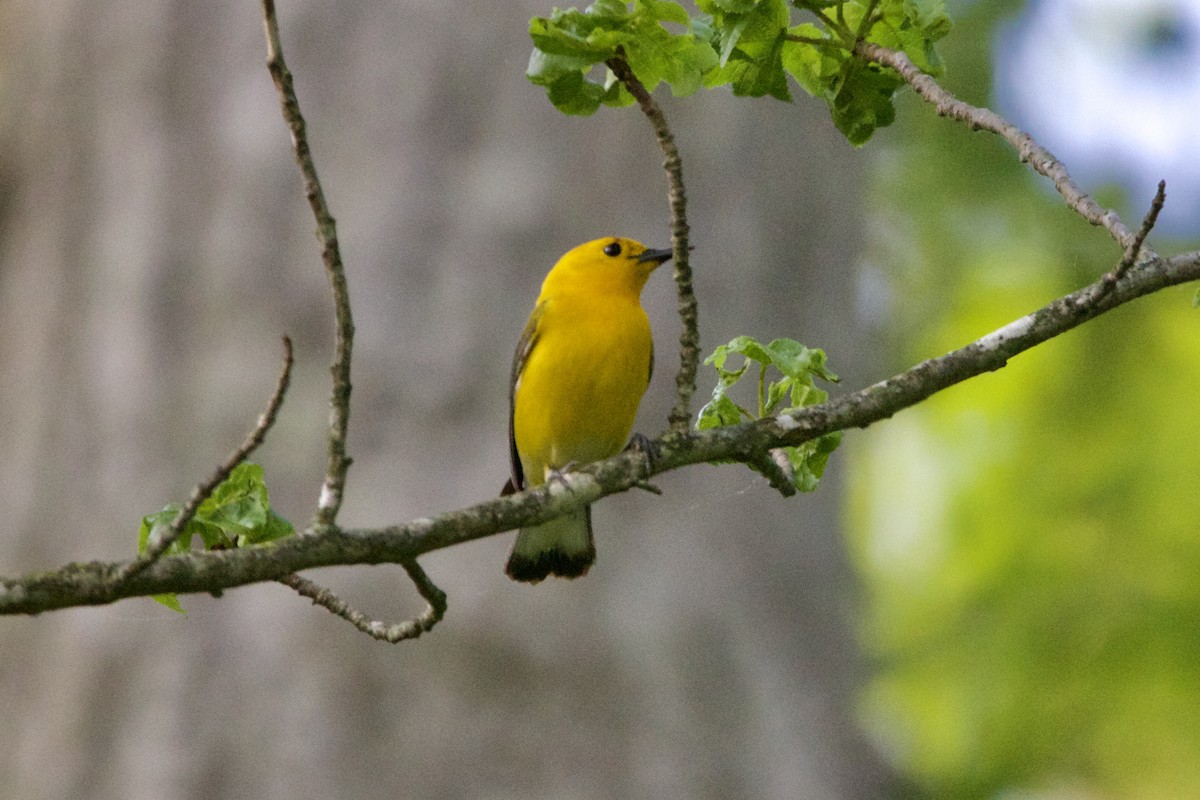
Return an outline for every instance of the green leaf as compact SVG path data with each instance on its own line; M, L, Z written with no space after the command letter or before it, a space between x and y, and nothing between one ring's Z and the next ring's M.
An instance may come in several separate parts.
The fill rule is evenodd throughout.
M823 350L809 348L794 340L788 339L775 339L764 348L770 359L770 363L783 374L794 379L800 379L812 374L831 382L838 382L840 378L825 367L826 356Z
M138 542L138 550L139 554L145 551L152 535L156 537L166 535L171 525L182 509L180 505L170 504L160 511L143 517L139 527ZM173 555L186 552L190 549L190 526L184 530L184 534L176 538L166 550L163 555Z
M717 64L717 55L707 41L695 38L691 33L675 35L666 30L652 16L648 15L645 20L636 20L632 23L636 34L627 39L623 45L626 59L637 77L651 91L661 82L667 82L676 96L684 96L702 87L704 74Z
M785 0L758 0L753 7L745 16L748 23L742 27L741 39L744 43L767 42L773 42L789 24L790 16Z
M534 84L544 86L550 85L565 75L572 74L582 75L584 71L590 68L593 62L586 58L572 55L551 54L539 49L532 50L525 76Z
M844 53L808 43L786 40L782 45L781 62L784 69L793 76L805 91L812 96L825 97L829 95L841 71L846 57ZM789 34L811 38L825 38L823 32L814 25L804 24L789 29Z
M739 407L722 391L714 390L713 399L700 410L696 428L701 430L738 424L742 421L742 413Z
M573 9L561 10L557 8L550 18L534 17L530 23L529 32L537 49L549 55L567 56L579 59L584 63L590 64L605 60L614 54L615 44L608 28L619 27L617 18L596 16Z
M150 596L153 600L180 614L187 615L175 594L156 594Z
M691 21L687 11L677 3L666 0L635 0L633 10L634 16L645 16L656 21L670 22L686 26L690 25Z
M257 545L293 535L295 530L291 523L271 510L262 466L244 461L233 469L228 477L198 507L195 514L164 554L169 556L189 552L194 537L200 537L206 550ZM160 511L143 517L138 531L138 553L145 552L152 538L166 534L181 511L182 506L171 504ZM176 611L183 611L174 595L160 595L153 598Z
M895 91L903 81L894 74L860 62L850 62L845 80L830 104L835 125L853 145L860 146L870 139L877 128L889 126L895 117L895 110L892 100Z
M904 52L921 70L937 76L941 71L941 64L934 48L934 43L944 37L952 27L952 22L946 13L943 0L889 0L879 5L883 18L868 32L867 40ZM856 5L852 8L848 5L848 18L853 18L855 26L866 9Z
M271 511L262 465L244 462L239 464L200 506L195 520L208 548L228 544L240 547L274 540L295 533L292 525Z
M294 527L290 522L272 510L268 510L267 517L264 525L260 528L249 531L239 540L238 547L264 543L288 537L294 534Z
M769 384L765 404L765 414L769 416L773 414L784 399L788 397L789 392L794 382L790 379L787 379L779 381L775 381Z
M622 0L596 0L586 9L586 13L598 18L606 17L615 18L622 17L627 15L627 3Z
M755 339L749 336L737 336L726 345L718 346L704 363L712 363L719 368L723 366L729 353L735 353L762 364L771 364L771 358L764 347Z
M796 447L785 448L794 471L794 483L799 491L809 493L815 491L824 472L831 454L841 443L842 431L835 431L804 443Z
M930 41L937 41L949 33L953 26L952 21L945 10L945 0L904 0L905 15L917 28L921 30Z
M749 6L742 12L732 12L728 9L716 9L713 13L713 25L720 35L722 64L726 62L733 47L744 47L759 43L773 42L788 25L790 15L783 0L763 0Z
M763 0L697 0L697 7L709 14L715 14L724 12L728 13L741 14L753 11L756 6L760 4Z
M526 75L530 81L546 88L549 99L563 113L574 115L588 115L594 112L607 94L606 89L585 79L585 71L591 67L591 61L577 56L555 55L536 49L532 52Z

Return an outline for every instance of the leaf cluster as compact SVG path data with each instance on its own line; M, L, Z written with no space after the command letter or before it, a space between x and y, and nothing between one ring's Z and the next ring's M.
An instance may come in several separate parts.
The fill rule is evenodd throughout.
M826 354L822 350L808 347L792 339L777 339L765 345L750 336L740 336L717 348L704 362L717 369L718 379L711 399L699 412L697 430L740 424L744 421L788 414L801 408L825 402L829 394L815 385L814 378L836 383L839 377L826 367ZM841 442L841 431L835 431L796 446L781 448L788 458L796 488L805 493L816 489L831 454ZM751 364L757 364L757 413L751 412L733 400L729 392L750 370ZM726 361L732 353L745 358L739 369L726 369ZM776 380L767 381L769 367L782 376Z
M585 9L555 9L549 17L535 17L529 25L534 47L526 77L545 88L552 103L566 114L589 115L601 105L626 106L634 100L609 69L598 69L612 58L623 57L648 91L665 82L677 97L705 88L729 86L734 95L792 100L789 77L807 93L826 100L837 128L856 146L866 142L876 129L894 121L893 95L903 82L895 73L854 57L853 50L858 41L867 41L905 52L923 70L936 75L941 66L933 45L952 27L941 0L727 0L695 0L696 14L671 0L597 0Z
M194 537L199 537L206 550L228 549L266 543L293 535L294 526L271 509L262 466L254 463L244 462L233 469L229 476L216 487L208 498L201 502L178 536L165 551L166 556L190 551ZM166 535L183 509L179 504L170 504L160 511L143 517L138 534L138 553L146 551L153 537ZM153 596L161 603L182 613L182 608L174 594Z

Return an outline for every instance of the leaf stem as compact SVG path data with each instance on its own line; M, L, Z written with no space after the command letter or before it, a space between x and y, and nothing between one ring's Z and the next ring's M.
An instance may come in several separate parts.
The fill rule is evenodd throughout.
M823 10L816 8L807 8L812 13L832 31L838 33L847 43L854 40L853 34L845 24L842 9L843 4L839 3L838 8L839 19L836 20L828 16Z
M842 51L851 49L850 47L832 39L825 39L784 32L781 37L786 40L805 44L826 49L832 49Z
M760 419L766 416L766 410L765 379L767 368L767 364L760 364L758 379L758 414L757 418Z

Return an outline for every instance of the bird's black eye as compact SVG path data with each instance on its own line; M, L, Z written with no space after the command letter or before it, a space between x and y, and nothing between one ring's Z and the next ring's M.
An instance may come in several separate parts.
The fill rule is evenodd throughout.
M608 256L613 257L617 256L621 254L621 245L617 242L614 241L606 245L603 249L603 253Z

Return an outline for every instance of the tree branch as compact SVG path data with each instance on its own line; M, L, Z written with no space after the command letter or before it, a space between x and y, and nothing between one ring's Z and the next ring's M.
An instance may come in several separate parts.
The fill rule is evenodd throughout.
M1063 297L959 349L921 363L886 380L787 416L660 438L653 462L640 450L632 450L536 488L457 511L384 528L339 530L331 527L269 544L225 551L197 552L163 558L123 582L117 579L126 566L121 563L74 563L54 571L0 580L0 614L31 614L59 608L110 603L124 597L162 593L219 592L227 588L280 578L302 569L336 565L392 563L410 564L422 554L543 521L635 485L653 475L693 464L725 460L752 462L771 448L799 444L831 431L867 427L966 379L1003 367L1010 358L1132 300L1170 286L1200 280L1200 250L1165 259L1156 256L1131 267L1107 293L1096 292L1100 281Z
M273 0L263 0L262 5L268 52L267 65L279 94L284 118L291 134L296 159L302 175L305 193L316 222L316 235L321 246L322 258L333 293L335 309L335 355L331 366L332 382L326 473L317 506L314 526L333 525L342 504L347 473L351 462L346 451L351 387L351 360L354 332L349 293L336 232L336 223L328 208L307 140L306 124L296 95L292 76L285 63Z
M446 598L416 563L418 555L546 520L626 489L646 485L651 476L698 462L740 461L780 482L787 475L769 454L780 447L797 445L836 430L867 427L966 379L1003 367L1010 358L1125 303L1168 286L1200 279L1200 250L1164 260L1143 246L1166 197L1162 183L1138 234L1131 233L1114 212L1104 210L1078 188L1063 165L1029 136L993 112L959 101L918 70L904 54L860 40L853 51L862 58L895 69L938 113L999 134L1039 173L1051 179L1069 206L1091 223L1105 228L1125 250L1120 264L1097 281L962 347L853 393L783 416L698 432L690 431L690 409L699 354L695 302L688 259L686 204L678 151L661 110L620 55L606 63L648 117L663 151L669 189L676 274L684 330L681 336L681 362L670 432L648 448L633 449L532 489L461 510L384 528L342 530L336 525L350 460L346 454L353 327L345 275L338 248L335 222L328 210L309 149L292 78L283 59L273 0L262 0L270 71L277 87L312 211L335 303L336 328L327 471L312 532L263 545L158 558L160 542L137 561L74 563L53 571L0 580L0 614L32 614L58 608L109 603L125 597L164 593L219 592L268 579L282 582L377 638L395 642L428 631L446 612ZM421 616L393 626L373 621L324 589L294 573L319 566L400 562L429 606ZM251 438L256 448L278 408L291 366L290 346L281 384ZM180 528L223 476L219 473L199 487L172 527Z
M432 629L443 617L447 608L446 595L428 577L413 559L401 563L428 604L426 611L415 618L391 625L371 619L329 590L294 573L281 577L278 581L291 588L317 605L350 622L359 630L378 640L393 643L416 638Z
M689 261L689 226L686 220L686 201L680 156L672 134L660 107L633 72L622 53L605 62L613 74L633 96L651 125L664 156L663 166L668 181L668 197L672 218L673 267L678 299L678 310L682 323L680 339L680 368L676 378L676 401L668 417L671 430L680 434L688 432L691 420L691 400L695 392L699 353L698 308L692 284L692 273Z
M1074 182L1064 164L1034 140L1032 136L989 109L969 105L948 92L912 63L906 54L874 43L859 40L854 48L854 53L864 59L893 69L925 100L934 106L938 114L967 124L973 130L987 130L1000 136L1018 151L1020 159L1040 174L1050 179L1068 206L1090 223L1104 228L1125 251L1133 246L1136 236L1121 220L1116 211L1102 208Z

